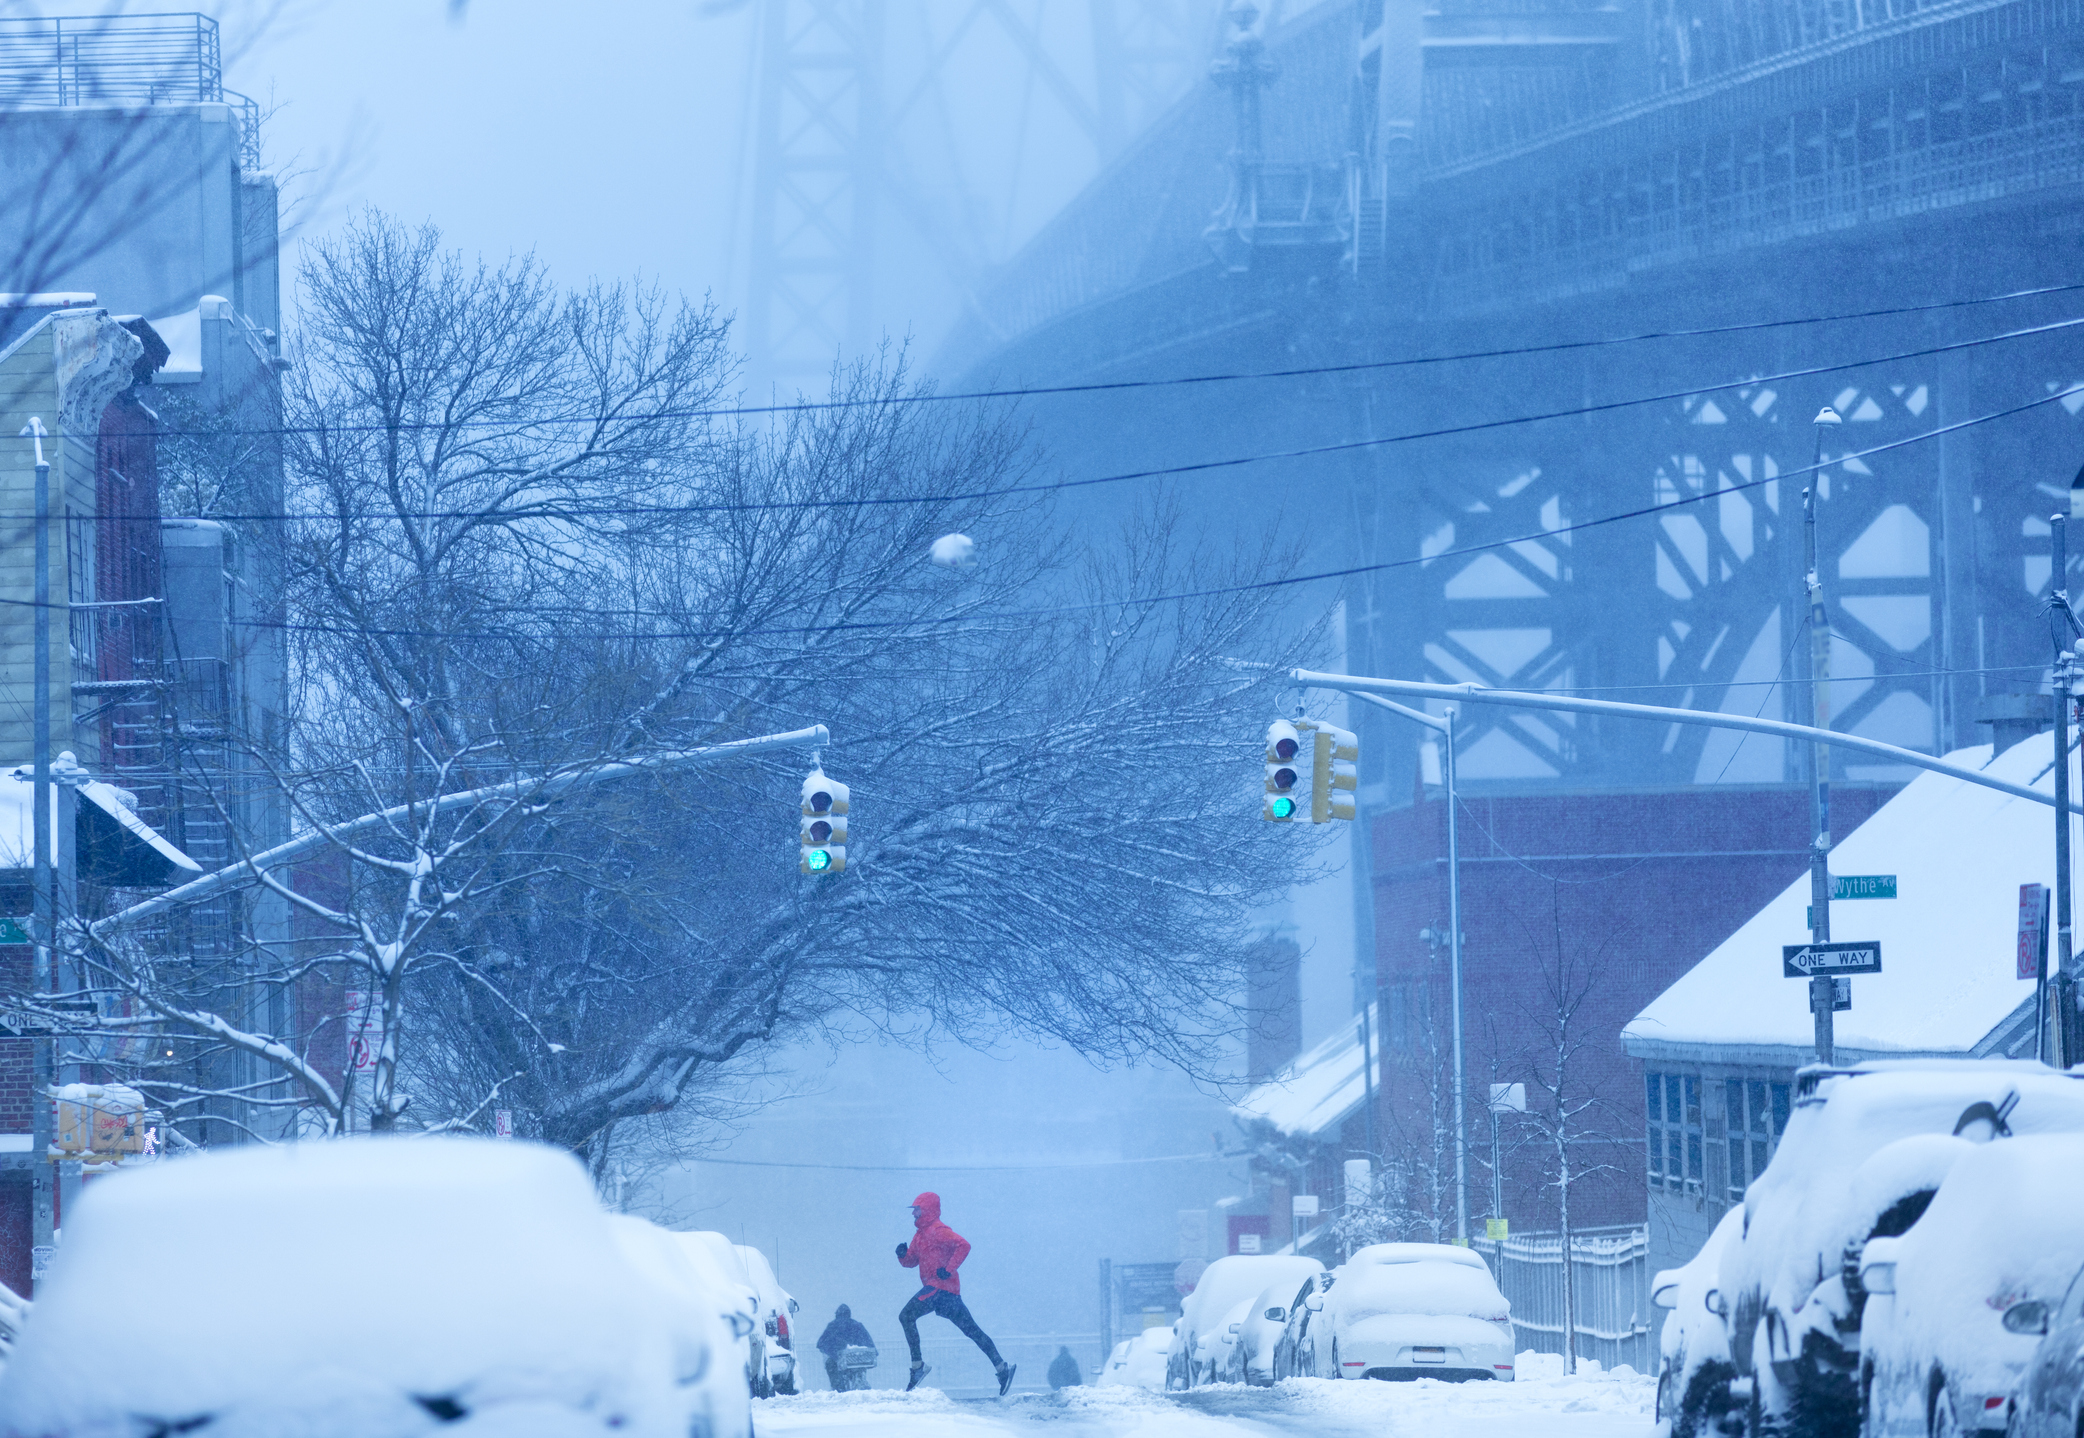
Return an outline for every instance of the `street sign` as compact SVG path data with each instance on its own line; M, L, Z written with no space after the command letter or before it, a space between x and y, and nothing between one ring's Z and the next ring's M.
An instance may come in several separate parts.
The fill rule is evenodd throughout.
M0 1037L50 1037L77 1033L92 1028L98 1020L97 1007L91 999L40 998L27 1000L26 1006L16 1006L0 999Z
M1878 973L1882 971L1881 950L1878 941L1861 942L1783 945L1783 972L1785 977L1808 978L1821 974Z
M0 944L27 944L32 941L26 930L26 920L14 917L0 916Z
M1897 899L1897 879L1895 875L1832 875L1832 901L1858 899Z
M1851 1011L1852 1005L1850 977L1841 975L1832 977L1833 991L1833 1011L1838 1012Z
M2039 979L2046 958L2049 927L2049 889L2046 885L2032 883L2020 885L2017 942L2016 978L2024 980Z
M1502 1218L1486 1218L1486 1239L1497 1243L1506 1240L1509 1235L1509 1220Z

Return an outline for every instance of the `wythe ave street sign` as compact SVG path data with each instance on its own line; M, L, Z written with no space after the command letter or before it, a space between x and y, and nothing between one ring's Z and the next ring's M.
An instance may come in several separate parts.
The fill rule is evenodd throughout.
M1881 949L1878 941L1840 943L1814 943L1783 946L1783 975L1792 978L1808 978L1820 975L1847 975L1857 973L1878 973L1882 971Z

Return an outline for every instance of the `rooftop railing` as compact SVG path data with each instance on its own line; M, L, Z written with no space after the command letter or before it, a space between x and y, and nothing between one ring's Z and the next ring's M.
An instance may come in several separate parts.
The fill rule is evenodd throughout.
M198 13L155 13L0 20L0 109L226 103L238 119L241 163L245 168L260 168L259 109L254 100L224 88L219 30L216 20Z

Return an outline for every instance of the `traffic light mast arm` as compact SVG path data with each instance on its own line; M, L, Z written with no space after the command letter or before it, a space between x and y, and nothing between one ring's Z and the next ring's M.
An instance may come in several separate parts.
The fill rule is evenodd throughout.
M260 873L286 865L312 852L403 821L428 818L490 801L521 799L534 803L554 798L572 789L646 773L685 768L772 750L823 746L830 742L826 726L819 724L805 729L566 770L449 795L416 804L398 806L309 833L208 874L95 922L90 931L98 938L171 909L257 882Z
M1473 684L1444 684L1325 673L1296 669L1289 676L1300 687L1328 689L1358 695L1384 693L1649 720L1760 733L1847 748L1936 772L1967 782L2053 807L2054 796L1915 751L1841 732L1748 716L1494 688Z

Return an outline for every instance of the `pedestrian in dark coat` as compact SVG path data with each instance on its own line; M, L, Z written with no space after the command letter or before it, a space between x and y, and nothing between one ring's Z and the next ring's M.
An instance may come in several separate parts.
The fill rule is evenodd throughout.
M838 1358L849 1346L875 1347L873 1340L863 1324L853 1318L849 1305L841 1304L836 1310L835 1315L817 1341L816 1348L823 1355L828 1378L836 1392L840 1388Z
M1081 1386L1082 1374L1079 1363L1066 1346L1060 1346L1059 1353L1052 1361L1047 1372L1047 1378L1053 1391L1072 1386Z
M915 1228L913 1238L896 1246L897 1259L903 1267L919 1269L923 1286L902 1309L898 1318L908 1343L911 1365L907 1391L916 1386L929 1370L923 1360L917 1330L918 1319L930 1313L944 1317L979 1346L994 1368L1002 1398L1009 1390L1016 1366L1005 1361L990 1338L981 1330L962 1299L958 1268L970 1252L970 1244L941 1220L941 1200L935 1192L919 1193L911 1205Z

